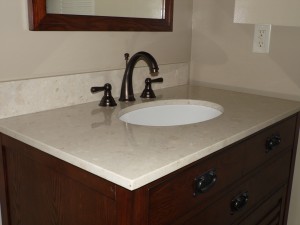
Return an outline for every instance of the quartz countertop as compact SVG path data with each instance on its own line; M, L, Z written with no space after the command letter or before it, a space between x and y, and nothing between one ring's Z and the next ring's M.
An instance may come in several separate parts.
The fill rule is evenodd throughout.
M224 114L214 119L196 124L166 127L155 127L126 124L118 119L119 111L131 105L141 103L140 98L136 96L137 101L133 103L123 103L117 102L118 106L111 108L98 107L98 102L94 102L4 119L0 120L0 132L10 136L49 154L130 190L136 189L223 148L289 116L300 111L300 102L291 101L236 92L197 86L190 86L184 85L155 91L157 97L154 101L165 99L189 99L209 101L219 104L224 108Z

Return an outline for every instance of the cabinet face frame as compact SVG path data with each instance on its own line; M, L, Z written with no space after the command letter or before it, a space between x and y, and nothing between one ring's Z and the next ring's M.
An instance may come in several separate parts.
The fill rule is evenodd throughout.
M164 14L162 19L137 18L123 17L95 16L74 15L58 14L48 14L46 11L46 0L27 0L28 2L29 30L34 31L173 31L173 16L174 0L164 0L165 8Z
M295 130L294 138L293 153L291 160L290 176L289 177L288 187L285 205L284 219L283 224L287 224L288 220L288 215L290 203L290 200L292 191L293 181L294 171L296 160L297 149L299 144L300 144L299 140L300 130L300 112L298 112L297 115L297 120Z
M5 150L2 144L2 136L0 132L0 191L1 209L2 221L3 225L10 224L9 220L8 203L9 199L8 201L7 186L7 178L5 170L6 166L4 165L6 164L5 159Z

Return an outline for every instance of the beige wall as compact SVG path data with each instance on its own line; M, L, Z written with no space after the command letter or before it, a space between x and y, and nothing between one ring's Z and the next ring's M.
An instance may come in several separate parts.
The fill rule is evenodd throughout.
M272 28L270 54L262 54L252 53L252 46L254 31L254 25L233 24L234 6L234 0L194 0L193 13L193 25L192 48L191 69L190 82L223 87L225 88L297 100L300 101L300 46L299 42L300 38L300 28L292 27L278 27L276 26ZM300 160L298 155L293 188L289 220L288 225L298 225L300 220L299 210L300 200L299 190L300 182L299 174L300 172Z
M80 73L124 68L124 53L128 52L132 54L138 51L143 50L151 52L156 58L159 64L166 64L190 61L191 26L192 6L192 0L183 1L181 0L175 0L174 32L36 32L28 31L27 12L26 0L0 0L0 7L0 81L15 80L20 79Z
M300 47L299 43L300 37L300 28L294 27L283 27L273 26L272 29L270 49L270 54L262 54L252 53L252 47L254 31L254 25L238 24L233 24L234 4L234 0L204 0L198 1L194 0L193 30L191 72L191 81L201 82L223 86L258 93L293 99L300 100Z

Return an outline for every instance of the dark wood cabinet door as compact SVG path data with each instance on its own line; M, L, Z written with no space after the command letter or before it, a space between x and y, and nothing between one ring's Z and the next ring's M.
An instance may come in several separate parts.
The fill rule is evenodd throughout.
M8 199L7 209L8 213L8 221L5 225L116 225L116 205L113 193L110 193L109 186L114 190L114 184L109 184L101 185L102 180L92 174L86 173L79 169L57 159L46 155L24 144L18 142L9 138L4 138L2 145L3 169L6 180L6 199Z

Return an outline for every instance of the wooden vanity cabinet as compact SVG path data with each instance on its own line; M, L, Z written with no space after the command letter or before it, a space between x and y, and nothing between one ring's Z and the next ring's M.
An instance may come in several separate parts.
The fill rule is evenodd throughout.
M283 199L289 198L289 193L291 185L299 128L296 115L282 121L236 143L177 172L172 175L168 175L164 181L153 182L153 186L149 185L149 225L188 225L209 224L218 225L233 224L248 216L252 216L249 213L262 206L267 199L271 198L274 193L288 185ZM195 179L210 170L214 170L216 174L216 182L205 192L195 196L193 194L196 186ZM282 222L277 224L285 224L286 218L285 214L288 209L288 201L283 201L280 210ZM238 210L232 209L233 200L237 200Z
M294 115L221 150L140 188L133 191L128 190L49 155L43 152L5 135L1 134L0 175L0 193L2 209L3 225L201 225L264 225L271 224L286 225L287 216L299 130L299 115Z

